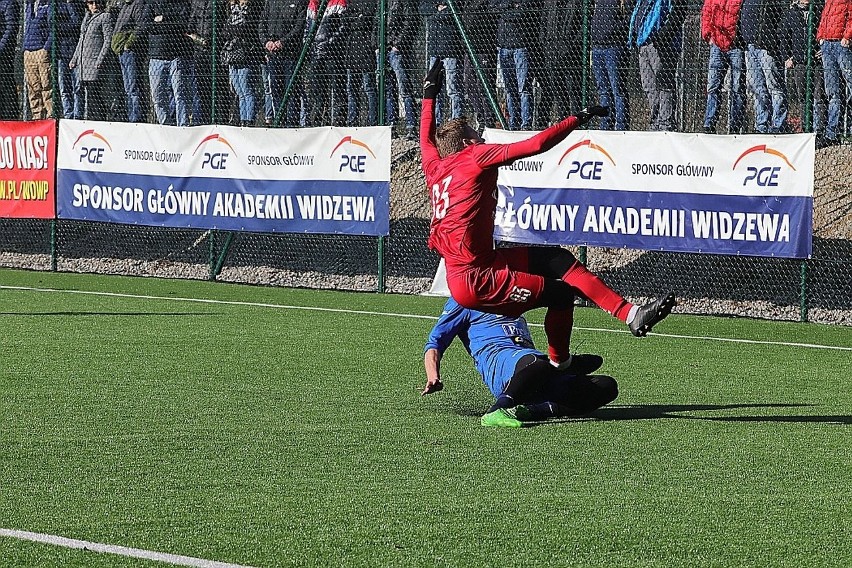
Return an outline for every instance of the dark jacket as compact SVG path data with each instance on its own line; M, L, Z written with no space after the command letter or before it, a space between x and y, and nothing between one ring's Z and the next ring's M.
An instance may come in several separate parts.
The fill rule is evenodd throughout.
M590 43L593 48L606 48L626 45L628 36L628 16L621 4L621 0L596 0L590 21Z
M323 13L317 25L311 48L311 53L314 57L321 58L329 56L342 60L344 47L343 22L342 14L346 11L346 0L329 0ZM307 15L305 23L305 41L309 40L308 34L310 34L315 20L318 16L317 11L319 4L318 0L310 0L308 4Z
M549 58L565 57L569 51L582 49L583 33L582 29L583 19L582 11L583 7L583 0L543 0L539 41L540 47Z
M266 0L262 14L258 32L259 39L262 47L269 41L282 41L282 49L279 53L283 58L296 59L301 52L305 27L305 15L307 11L308 0Z
M811 9L807 6L802 7L798 3L794 3L786 12L782 26L779 47L779 63L792 58L795 65L802 65L807 62L808 38L809 24L808 20L809 12L812 25L815 30L820 19L820 7L815 5ZM812 58L820 48L814 33L811 38Z
M6 55L15 51L18 31L18 18L19 8L16 0L0 0L0 55Z
M746 46L752 44L756 47L777 54L779 45L781 23L788 8L787 0L743 0L741 7L740 20L740 32L742 39Z
M377 32L377 0L348 0L347 9L342 13L345 49L344 56L345 68L360 72L375 71L376 67Z
M27 0L25 6L25 19L24 34L22 44L22 49L26 51L37 51L43 49L50 49L52 38L51 34L50 11L50 4L49 0Z
M80 35L81 24L84 17L84 13L88 16L88 12L82 3L82 0L58 0L56 4L56 12L57 22L56 26L57 36L57 47L59 52L59 56L66 65L73 57Z
M388 0L387 7L387 17L386 30L387 46L389 49L395 47L400 51L407 54L412 48L416 39L419 16L417 15L413 0Z
M112 49L119 56L125 49L133 51L147 51L147 35L145 31L145 0L126 0L122 4L116 19L113 34Z
M535 0L492 0L492 7L500 13L497 32L497 47L507 49L515 49L536 47L539 16Z
M442 58L463 58L464 51L461 38L454 18L450 10L444 2L446 0L426 0L421 6L421 14L426 16L427 42L427 56ZM437 8L440 4L442 9Z
M498 20L498 13L493 9L489 0L465 0L461 8L459 8L460 2L456 2L456 8L460 10L463 23L474 52L478 54L487 53L492 59L496 50L496 44Z
M261 47L258 41L257 33L262 11L261 0L249 0L244 6L237 0L229 4L224 16L224 22L222 32L222 54L223 62L234 68L245 68L260 64L262 55Z
M148 52L150 59L171 60L181 57L187 57L191 52L191 43L186 34L190 6L188 0L149 0L146 9L146 23L149 41ZM162 20L158 22L154 20L158 16L162 16Z
M221 40L220 35L225 22L229 15L229 7L228 2L219 0L191 0L187 31L195 36L194 47L197 52L211 53L214 33L214 10L219 10L215 15L217 38L217 48L221 47Z

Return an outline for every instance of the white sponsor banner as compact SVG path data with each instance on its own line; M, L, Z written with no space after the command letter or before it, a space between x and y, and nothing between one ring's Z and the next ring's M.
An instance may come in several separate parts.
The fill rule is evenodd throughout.
M501 168L498 180L500 185L560 189L581 188L701 194L781 196L813 196L814 134L766 135L741 135L727 136L665 132L617 132L576 130L559 145L545 153L518 161L508 167ZM528 138L535 133L487 129L484 136L489 143L508 143Z
M68 120L60 122L57 183L57 214L59 218L162 226L264 232L335 233L365 235L387 235L389 231L390 127L287 129L265 129L212 126L182 128L156 125L94 122Z
M575 244L655 250L809 258L812 248L813 175L815 154L813 134L728 136L649 132L574 131L566 140L547 152L518 161L500 169L498 177L498 204L495 219L495 239L534 244ZM486 130L488 142L509 143L527 138L535 133Z
M389 127L280 129L248 128L212 125L186 128L156 125L64 120L60 122L58 168L97 172L147 174L160 176L209 177L238 179L293 180L390 181L391 132Z

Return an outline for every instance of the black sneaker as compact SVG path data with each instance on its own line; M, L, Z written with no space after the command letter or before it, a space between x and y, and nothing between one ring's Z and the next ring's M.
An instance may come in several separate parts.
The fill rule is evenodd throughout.
M669 315L672 309L676 304L675 294L670 292L664 297L639 307L633 320L628 325L632 334L637 337L645 337L652 327Z
M716 134L716 129L713 127L709 127L705 126L704 128L703 126L703 133L708 134Z
M569 360L559 364L551 363L558 371L580 376L589 374L600 368L605 360L601 356L592 354L573 354Z

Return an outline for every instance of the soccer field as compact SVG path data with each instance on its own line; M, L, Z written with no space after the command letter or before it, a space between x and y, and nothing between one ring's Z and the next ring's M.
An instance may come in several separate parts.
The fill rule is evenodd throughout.
M0 566L135 567L177 564L200 566L329 566L852 567L852 328L691 316L675 313L644 340L632 337L622 324L597 309L577 309L573 349L605 356L604 372L619 380L620 398L587 418L556 421L518 430L482 428L478 420L492 400L459 343L444 358L445 391L423 398L422 346L444 300L438 298L267 288L213 283L1 270L2 358L0 377ZM87 541L89 550L65 547L58 537ZM123 547L101 554L92 543ZM544 346L543 329L532 327L537 342ZM52 543L32 542L25 530Z

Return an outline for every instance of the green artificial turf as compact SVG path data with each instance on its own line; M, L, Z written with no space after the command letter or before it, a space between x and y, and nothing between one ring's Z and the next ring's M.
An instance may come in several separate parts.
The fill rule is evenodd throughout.
M674 315L643 340L628 335L622 325L597 309L577 309L573 348L605 356L603 371L619 380L620 398L589 418L557 421L523 429L486 429L478 421L492 400L459 343L450 348L442 367L446 390L423 398L422 345L444 300L436 298L266 288L212 283L0 270L2 334L0 384L0 527L253 566L332 566L847 567L852 565L852 394L849 385L851 352L771 344L752 344L660 335L667 334L852 347L851 328ZM0 566L160 566L164 564L0 538ZM112 296L10 289L15 286L127 294ZM271 305L317 307L350 312L278 308ZM192 303L188 297L233 303ZM533 327L539 345L544 345L542 328Z

